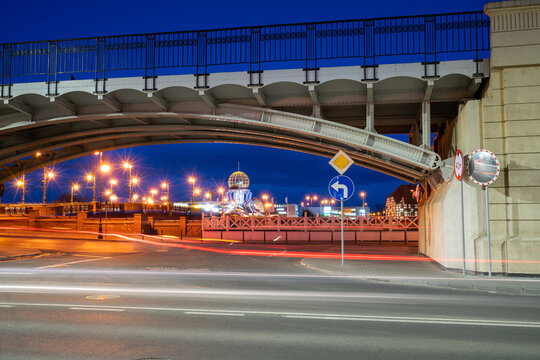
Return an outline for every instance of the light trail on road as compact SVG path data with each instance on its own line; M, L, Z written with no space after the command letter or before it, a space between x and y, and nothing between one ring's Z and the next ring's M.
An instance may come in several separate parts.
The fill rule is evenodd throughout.
M232 255L267 257L303 258L324 259L332 259L336 260L342 258L341 253L327 252L293 251L289 250L284 251L264 250L242 249L224 249L215 247L195 245L190 245L198 241L190 240L183 240L172 242L167 242L163 241L163 237L153 235L135 234L141 238L134 237L134 234L108 233L102 233L101 235L131 242L155 246L176 248ZM447 258L431 258L423 256L405 255L392 255L349 253L344 253L343 258L347 260L388 261L421 262L429 262L436 261L440 263L450 263L452 262L460 264L464 261L468 263L498 263L540 264L540 260L517 260L507 259L503 260L473 259ZM99 232L50 229L7 227L0 227L0 230L20 230L37 231L86 235L99 235ZM87 239L81 238L81 240L92 241L98 241L93 239ZM230 240L237 244L239 242Z

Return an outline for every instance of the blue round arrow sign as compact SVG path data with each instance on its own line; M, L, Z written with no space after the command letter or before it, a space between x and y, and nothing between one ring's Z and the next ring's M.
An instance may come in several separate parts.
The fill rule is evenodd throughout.
M352 180L348 177L343 175L338 175L331 180L328 187L330 195L336 200L341 201L345 201L349 199L353 196L354 192L354 184Z

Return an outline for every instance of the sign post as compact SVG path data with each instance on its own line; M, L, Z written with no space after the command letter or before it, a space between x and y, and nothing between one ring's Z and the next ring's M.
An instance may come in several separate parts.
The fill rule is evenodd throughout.
M464 217L464 210L463 187L463 182L462 175L463 177L464 160L462 152L459 150L457 150L455 155L454 162L454 174L456 178L460 183L461 217L462 241L462 252L463 272L463 276L466 277L466 257L465 240Z
M341 265L344 266L344 227L343 220L344 222L343 209L343 202L351 198L354 193L354 184L352 180L348 177L343 175L338 175L331 180L329 184L329 192L332 197L336 200L341 201Z
M471 155L470 153L467 163L467 166L470 179L475 183L482 186L482 189L485 190L486 218L486 232L488 243L488 275L490 279L492 276L491 251L491 244L489 210L489 185L493 183L498 177L500 173L500 165L496 156L488 150L482 149L474 151Z

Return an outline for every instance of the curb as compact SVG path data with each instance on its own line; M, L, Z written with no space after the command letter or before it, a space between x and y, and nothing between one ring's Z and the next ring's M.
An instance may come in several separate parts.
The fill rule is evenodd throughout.
M0 261L7 261L20 259L25 258L34 257L39 255L42 254L42 251L36 251L36 252L24 254L20 254L4 256L0 256Z
M464 280L470 283L463 283L463 279L455 279L449 278L448 280L436 279L430 279L386 278L378 278L377 276L369 275L364 276L360 275L356 275L364 280L374 282L398 285L405 285L444 288L448 288L458 290L477 291L501 294L510 295L540 296L540 287L536 288L519 285L514 286L496 283L491 284L485 282L494 280L482 279L472 279ZM340 275L347 275L341 272L322 268L306 263L304 257L299 263L306 268L328 274ZM475 283L475 280L482 281L482 283ZM353 273L348 275L356 276Z

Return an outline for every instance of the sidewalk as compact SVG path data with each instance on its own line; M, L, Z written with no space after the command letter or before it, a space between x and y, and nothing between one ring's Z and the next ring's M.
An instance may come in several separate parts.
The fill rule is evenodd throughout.
M519 277L514 277L495 275L490 279L487 275L478 275L468 274L465 278L461 271L445 269L434 261L393 261L367 260L345 260L342 268L341 260L305 258L301 260L301 264L309 268L323 272L361 277L367 280L405 285L428 286L468 290L485 291L504 294L540 296L540 276L532 277L525 276ZM377 249L372 247L364 249L354 248L355 253L359 252L371 254L389 254L416 257L410 250L403 248L388 249L387 247ZM332 248L327 251L339 253L341 248Z
M37 256L41 254L41 251L36 249L32 249L24 248L20 248L0 249L0 261L13 260L17 259Z

